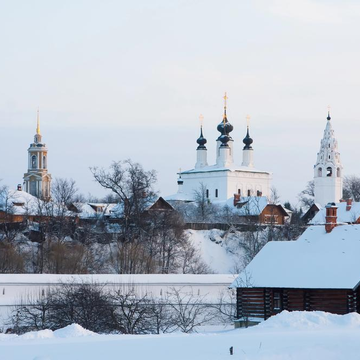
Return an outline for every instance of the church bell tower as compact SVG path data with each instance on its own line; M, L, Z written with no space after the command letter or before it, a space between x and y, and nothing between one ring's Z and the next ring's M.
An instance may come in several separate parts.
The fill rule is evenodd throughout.
M46 146L42 141L42 136L40 131L40 127L39 110L37 112L37 124L36 133L34 137L34 142L30 144L28 151L28 171L24 175L24 190L32 195L45 200L50 200L50 192L51 176L48 172L47 167L47 162L48 150Z
M331 123L330 110L328 110L327 123L324 131L324 135L321 141L320 151L317 155L317 160L314 169L314 188L315 202L323 206L324 206L330 202L338 203L342 198L343 194L342 166L340 158L340 154L338 151L338 143L334 136L334 131L332 128Z

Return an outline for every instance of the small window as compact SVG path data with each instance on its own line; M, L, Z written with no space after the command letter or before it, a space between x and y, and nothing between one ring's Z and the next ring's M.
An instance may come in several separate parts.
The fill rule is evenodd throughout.
M327 169L327 177L331 177L332 175L332 169L333 168L329 167Z
M198 289L198 291L197 295L200 296L200 289Z
M238 195L241 195L241 191L242 190L238 189Z
M206 193L206 198L209 198L209 190L207 188Z
M251 196L251 190L248 190L247 192L247 196Z
M262 196L262 192L258 190L257 191L257 197L261 197Z
M318 168L318 177L322 177L322 168L320 168L322 167Z
M37 168L37 163L36 165L37 159L36 155L33 155L32 158L32 167L33 169Z
M162 296L163 292L162 293L162 288L160 291L160 296Z
M215 197L218 198L218 189L216 189L215 192Z
M340 168L337 168L337 177L341 177L341 175Z
M3 295L5 295L5 288L3 288Z
M273 310L277 311L281 311L282 309L282 296L281 292L277 291L276 290L273 294Z
M43 288L41 294L43 297L45 294L45 290Z

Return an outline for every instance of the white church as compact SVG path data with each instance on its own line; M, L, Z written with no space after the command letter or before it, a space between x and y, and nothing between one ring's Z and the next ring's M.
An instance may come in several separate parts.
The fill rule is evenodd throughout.
M227 118L227 97L225 92L224 101L224 108L223 121L216 127L220 134L216 141L216 162L212 165L208 165L206 142L201 125L200 130L200 136L197 140L196 161L194 168L189 170L178 172L178 193L164 198L170 201L180 201L189 202L194 201L195 193L200 191L201 186L204 191L210 202L224 202L235 196L245 197L256 196L270 197L270 193L272 176L270 172L254 168L254 150L252 146L253 140L250 136L248 122L246 135L243 140L242 159L241 166L236 163L237 152L234 146L234 142L230 134L234 129ZM328 111L327 121L324 133L314 170L314 189L315 197L314 201L320 209L330 202L338 203L342 198L343 194L342 166L338 149L338 144L331 125L330 111Z
M178 193L164 198L167 200L194 201L195 192L199 190L201 186L205 189L207 198L212 202L222 202L232 198L236 194L242 197L247 196L262 196L269 197L271 185L271 173L267 171L259 170L254 167L254 151L252 146L253 140L250 136L248 123L245 139L243 139L242 162L240 166L235 162L237 153L234 147L234 142L230 134L234 130L227 118L227 97L225 92L224 101L224 110L223 119L217 128L220 134L216 141L216 162L212 165L208 165L207 155L206 140L203 134L203 127L200 128L200 136L197 140L196 161L194 168L186 171L179 172L178 185Z

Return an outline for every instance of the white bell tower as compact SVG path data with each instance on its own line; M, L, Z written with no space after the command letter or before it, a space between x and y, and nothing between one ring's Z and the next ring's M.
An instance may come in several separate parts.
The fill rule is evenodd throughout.
M330 109L328 112L327 123L324 131L324 135L321 141L320 151L317 155L317 160L314 169L314 187L315 203L319 203L321 206L325 206L327 203L332 202L337 203L342 199L343 193L342 167L337 141L334 136L334 132L331 125Z
M32 195L45 200L50 200L50 192L51 176L48 172L47 167L47 162L48 150L46 146L42 141L42 136L40 131L40 127L39 110L37 112L37 124L36 133L34 137L34 142L30 144L28 151L28 171L24 175L24 190Z

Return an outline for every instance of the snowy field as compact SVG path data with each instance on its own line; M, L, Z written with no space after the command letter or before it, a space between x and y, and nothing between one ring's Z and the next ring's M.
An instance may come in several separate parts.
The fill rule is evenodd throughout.
M25 334L21 336L0 334L0 360L98 360L139 359L174 360L220 360L225 359L262 360L321 360L360 359L360 315L355 313L341 316L320 312L296 312L290 313L286 311L257 326L246 329L210 331L195 334L141 335L99 335L88 331L77 325L72 325L54 332L47 330ZM230 357L229 350L230 346L234 346L234 355Z

